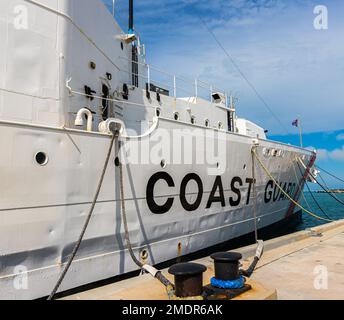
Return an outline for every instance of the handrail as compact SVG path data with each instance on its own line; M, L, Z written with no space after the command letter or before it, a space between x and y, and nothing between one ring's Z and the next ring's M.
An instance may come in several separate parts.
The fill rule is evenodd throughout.
M171 77L175 77L180 80L187 82L192 82L192 80L191 79L187 79L181 76L177 76L173 74L168 73L168 72L157 67L153 65L144 63L136 62L132 62L136 64L143 66L150 69L150 70L154 70L158 72L166 75ZM207 86L211 86L216 89L223 90L214 86L210 83L206 82L207 81L197 79L198 83L202 83ZM133 61L130 59L126 58L122 56L119 56L119 59L121 59L125 60L129 62L131 62ZM204 88L206 88L205 86Z
M205 81L197 79L191 80L184 77L171 74L166 71L152 65L146 63L142 63L137 61L131 61L133 60L122 56L117 57L138 66L143 66L147 71L147 76L146 76L128 71L124 71L130 74L147 80L148 85L153 82L151 75L151 71L154 71L166 76L171 77L172 83L167 85L168 87L173 89L173 96L177 98L177 88L185 92L190 92L177 86L177 82L181 81L191 86L194 90L192 94L196 97L200 96L199 95L199 89L205 89L209 91L210 100L212 100L211 94L215 92L219 92L223 94L227 97L228 96L225 90L220 89ZM154 80L155 84L158 81Z
M121 103L125 104L138 106L143 107L156 109L156 107L143 104L139 103L136 103L128 101L121 100L113 98L107 98L95 95L92 95L93 98L100 100L110 101L112 102ZM70 85L72 78L69 78L66 82L66 87L68 90L70 96L73 96L73 94L79 95L80 96L89 97L91 96L84 93L76 91L73 90Z

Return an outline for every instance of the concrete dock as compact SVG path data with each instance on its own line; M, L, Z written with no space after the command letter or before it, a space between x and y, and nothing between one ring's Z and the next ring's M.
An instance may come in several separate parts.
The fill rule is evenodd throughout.
M265 242L265 252L249 282L254 288L236 299L243 300L264 300L279 299L284 300L293 299L300 300L329 299L340 300L344 299L344 220L288 235ZM133 278L66 297L65 300L167 300L164 287L149 275L144 275ZM233 250L243 254L243 262L244 268L248 265L255 253L256 245ZM204 276L204 284L208 284L214 273L212 260L209 257L194 261L206 265L208 269ZM173 280L166 270L163 270L164 275Z

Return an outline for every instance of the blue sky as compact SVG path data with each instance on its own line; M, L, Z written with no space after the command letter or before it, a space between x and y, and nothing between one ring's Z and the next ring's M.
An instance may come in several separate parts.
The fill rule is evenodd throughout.
M344 1L339 0L164 0L135 0L135 26L147 48L148 62L169 72L190 78L197 77L235 94L240 98L237 107L239 116L249 119L269 130L270 138L298 145L297 129L291 126L291 122L299 116L302 121L305 146L313 147L319 150L319 165L344 177L344 18ZM262 103L243 79L200 21L198 15L204 20L274 112L283 123L283 128L266 109ZM328 30L316 30L312 24L316 16L313 11L316 5L326 5L329 13ZM116 0L116 16L123 28L127 29L127 12L128 0ZM332 181L333 186L341 186ZM107 3L113 3L109 0L103 0Z

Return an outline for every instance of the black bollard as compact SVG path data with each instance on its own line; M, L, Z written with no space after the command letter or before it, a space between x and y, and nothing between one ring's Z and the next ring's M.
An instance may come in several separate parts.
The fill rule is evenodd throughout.
M175 293L177 297L182 298L201 296L203 292L203 273L208 269L204 266L199 264L191 263L180 263L182 264L177 264L173 266L168 270L170 274L174 275L175 279L175 288L176 292Z
M214 260L215 270L215 277L217 280L226 281L231 281L238 280L240 276L239 271L239 262L242 258L242 255L240 253L230 252L222 252L220 253L216 253L210 256Z

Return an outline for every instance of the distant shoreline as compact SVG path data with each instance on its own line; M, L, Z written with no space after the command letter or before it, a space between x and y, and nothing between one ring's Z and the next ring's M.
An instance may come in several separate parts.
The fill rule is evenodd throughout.
M330 190L327 190L332 193L337 193L341 194L342 192L344 195L344 189L334 189ZM320 191L315 192L317 193L327 193L326 191L320 190Z

